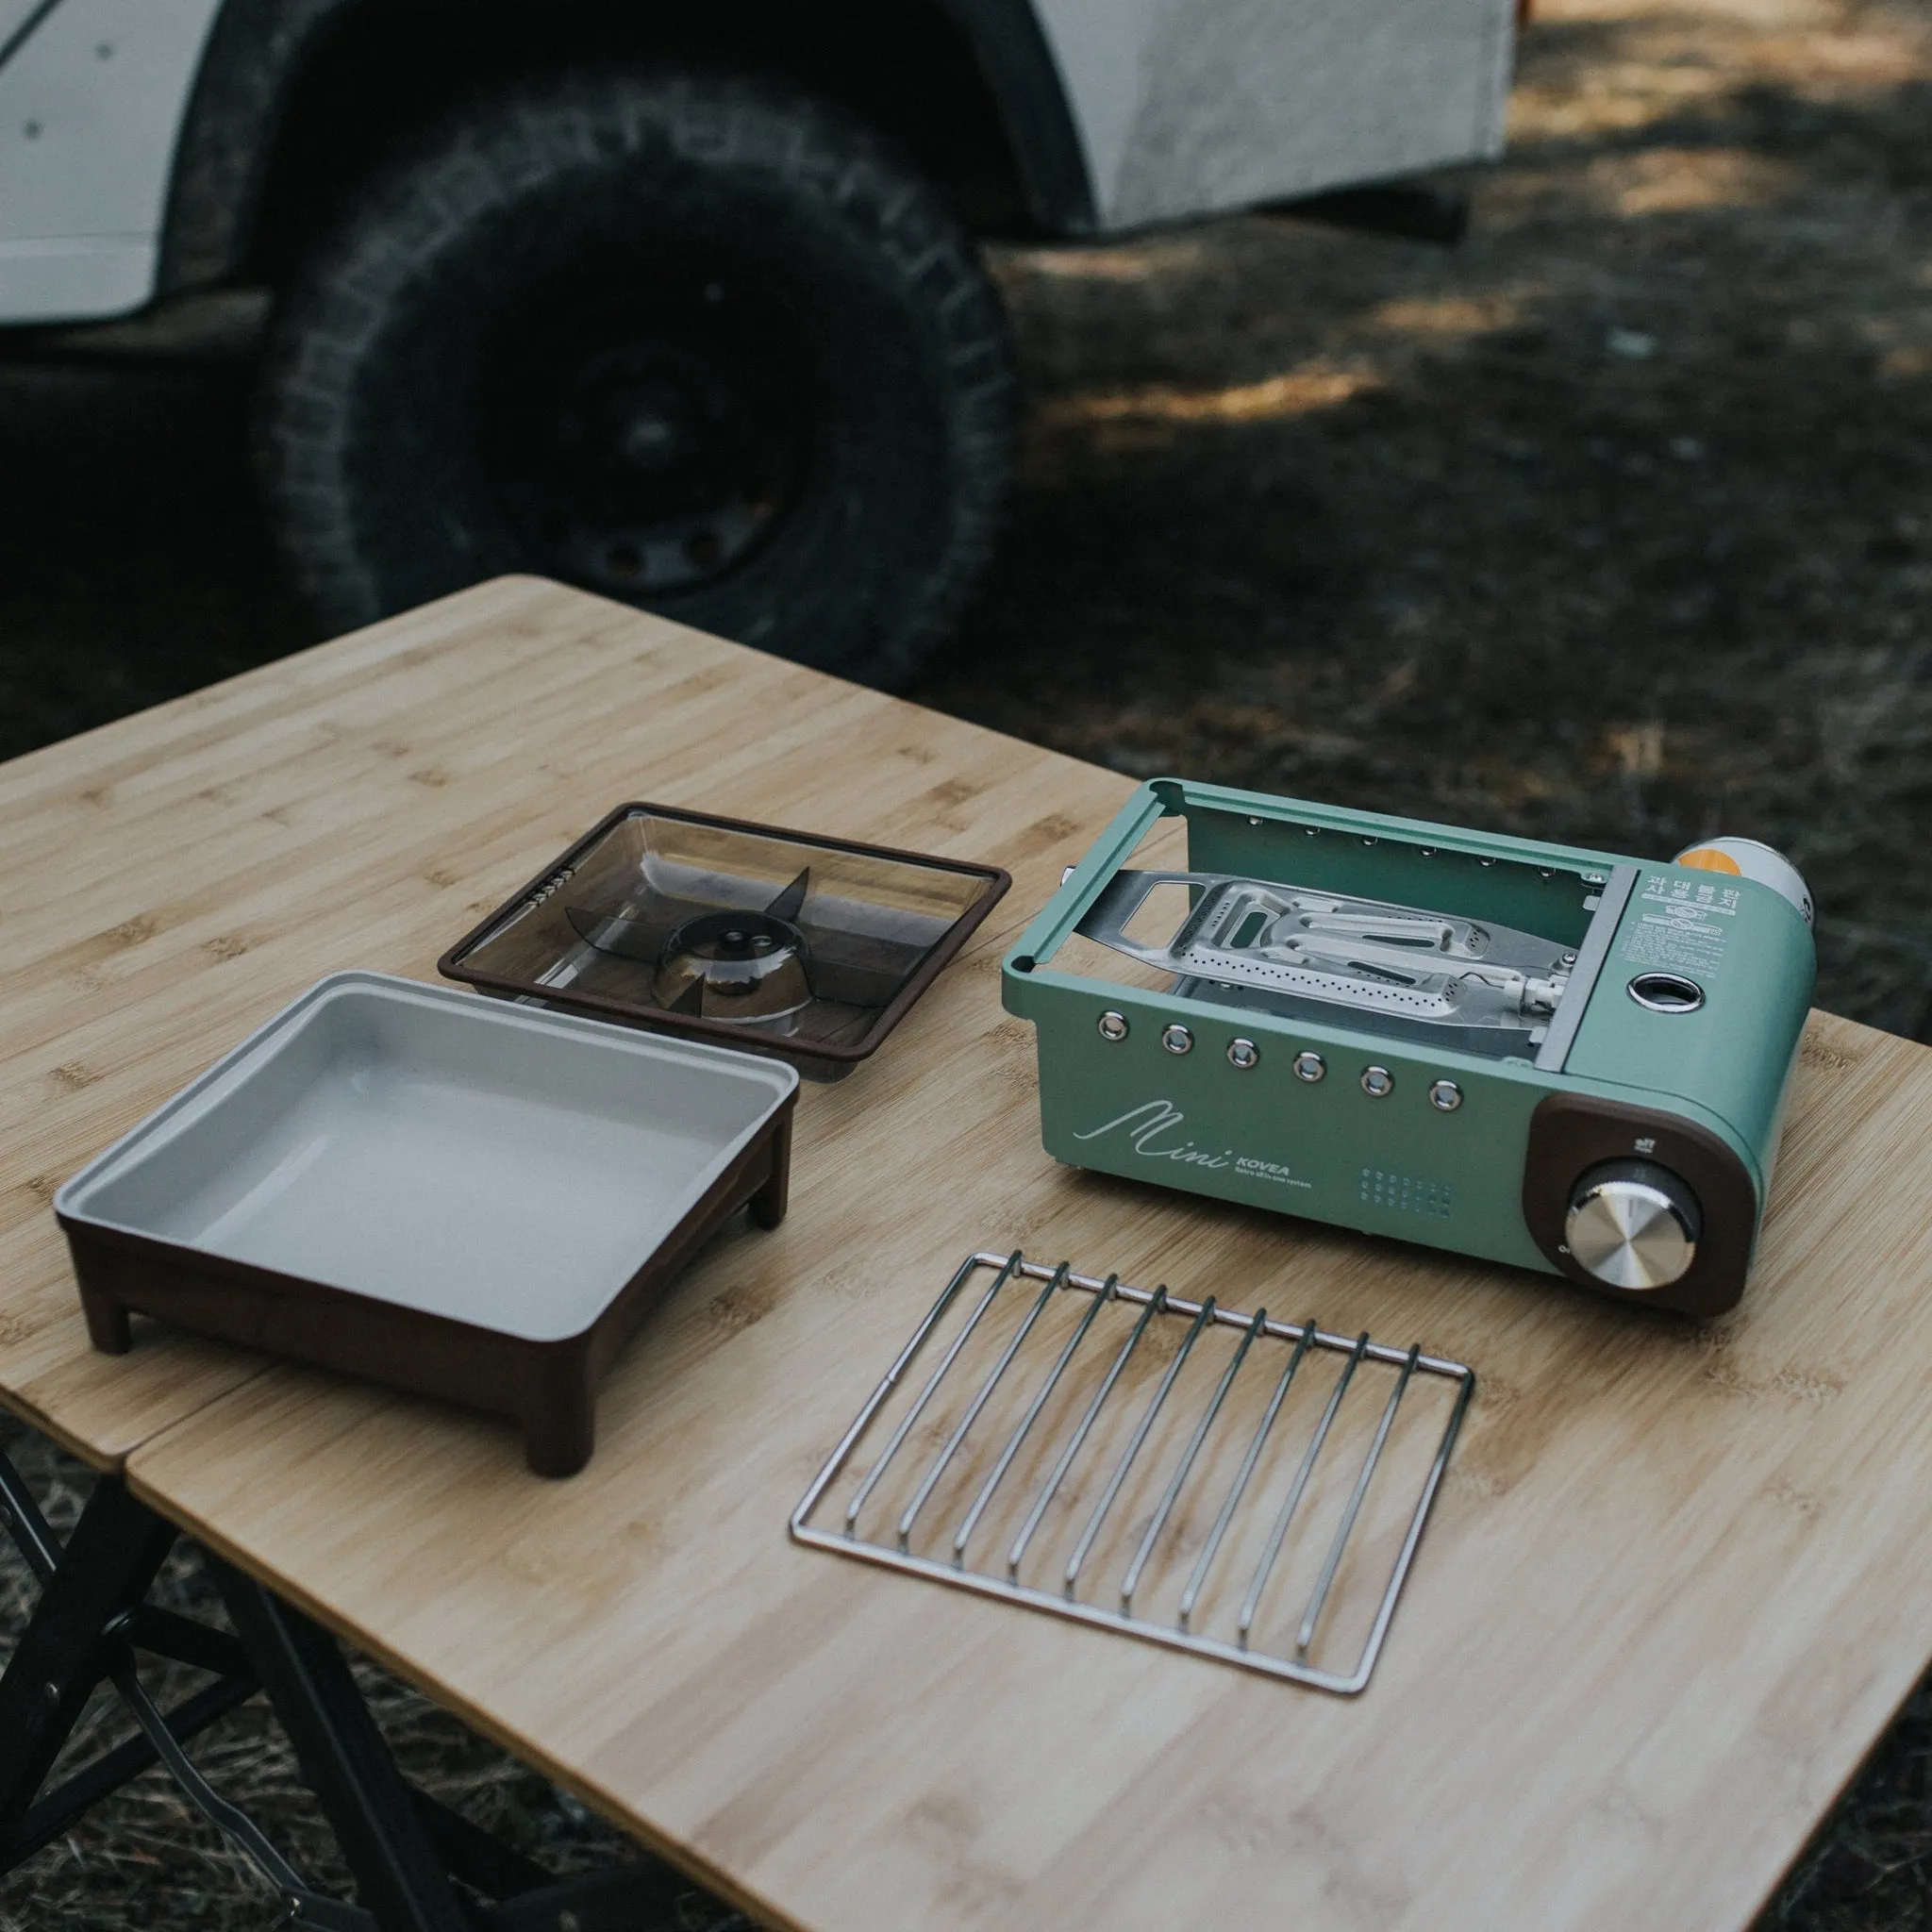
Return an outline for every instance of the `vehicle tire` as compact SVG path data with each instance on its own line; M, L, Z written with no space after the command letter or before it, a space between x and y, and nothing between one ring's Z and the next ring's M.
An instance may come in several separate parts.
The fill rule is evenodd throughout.
M348 628L506 570L550 575L814 665L885 685L903 680L955 622L993 546L1011 471L1016 403L1003 309L973 243L922 176L867 130L833 108L765 84L732 77L675 75L574 79L469 108L359 208L288 291L270 333L259 439L271 513L302 591L329 627Z

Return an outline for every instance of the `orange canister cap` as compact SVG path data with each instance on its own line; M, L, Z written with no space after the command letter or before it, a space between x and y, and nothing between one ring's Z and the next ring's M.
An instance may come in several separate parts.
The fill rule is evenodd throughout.
M1808 926L1814 924L1814 908L1811 894L1801 874L1783 854L1758 841L1735 837L1723 837L1699 841L1677 854L1674 862L1682 867L1751 879L1778 892L1799 911Z

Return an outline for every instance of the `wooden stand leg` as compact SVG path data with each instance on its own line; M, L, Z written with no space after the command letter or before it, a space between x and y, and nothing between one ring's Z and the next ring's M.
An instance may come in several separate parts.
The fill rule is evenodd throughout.
M535 1361L525 1385L522 1423L527 1466L538 1475L558 1479L575 1474L590 1459L595 1441L595 1391L589 1365L579 1354L558 1352Z
M588 1401L525 1422L524 1436L527 1465L534 1474L550 1478L565 1478L576 1474L588 1463L594 1446L594 1412Z
M124 1355L131 1350L131 1326L127 1309L111 1297L83 1286L80 1291L84 1315L91 1341L96 1350L113 1355Z
M771 1175L749 1202L750 1218L757 1226L766 1229L776 1228L784 1219L788 1209L792 1123L788 1114L770 1142Z

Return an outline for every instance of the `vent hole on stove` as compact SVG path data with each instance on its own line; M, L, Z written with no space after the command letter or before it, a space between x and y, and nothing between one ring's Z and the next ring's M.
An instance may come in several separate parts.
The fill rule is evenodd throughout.
M1680 1014L1697 1010L1705 1002L1705 994L1701 987L1691 979L1675 974L1657 972L1640 974L1629 982L1627 990L1630 997L1638 1004L1650 1010L1665 1014Z

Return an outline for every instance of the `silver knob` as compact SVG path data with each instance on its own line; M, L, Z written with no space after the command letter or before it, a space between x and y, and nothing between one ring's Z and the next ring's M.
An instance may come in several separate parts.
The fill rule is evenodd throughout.
M1661 1289L1680 1279L1693 1265L1702 1230L1700 1208L1690 1190L1676 1174L1656 1163L1635 1160L1607 1161L1587 1172L1576 1184L1566 1219L1566 1239L1572 1257L1591 1275L1609 1286L1641 1291Z

